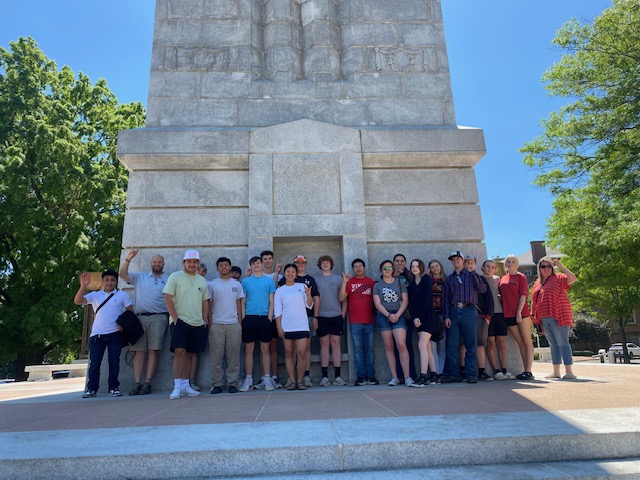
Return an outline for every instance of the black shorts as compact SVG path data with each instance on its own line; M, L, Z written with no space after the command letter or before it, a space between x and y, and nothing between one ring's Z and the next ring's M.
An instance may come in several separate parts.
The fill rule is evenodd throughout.
M293 332L286 332L285 331L284 336L286 340L296 340L300 339L309 338L310 336L310 332L306 331L295 331Z
M488 327L487 322L484 316L477 316L477 347L486 347L487 343L488 331Z
M198 353L202 352L206 344L207 336L207 329L205 325L197 327L188 324L182 320L178 319L176 323L170 325L171 338L170 343L170 351L174 352L176 348L182 348L191 353Z
M267 315L246 315L243 320L242 325L242 342L247 343L252 343L256 341L259 341L263 343L269 343L273 337L272 324L276 323L269 320Z
M505 320L507 324L509 327L518 325L517 324L516 317L505 317Z
M491 319L488 330L488 337L503 336L507 336L508 328L507 321L502 313L494 313ZM514 319L514 325L515 323L515 317Z
M317 335L319 337L323 337L327 335L334 335L339 336L343 335L344 325L344 318L341 316L334 317L317 317L318 322Z

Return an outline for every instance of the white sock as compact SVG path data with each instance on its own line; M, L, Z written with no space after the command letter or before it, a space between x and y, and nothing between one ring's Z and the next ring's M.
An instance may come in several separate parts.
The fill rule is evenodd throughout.
M189 379L181 379L181 388L184 389L188 388L190 386L189 383ZM178 388L180 388L179 386Z
M181 389L182 381L182 379L174 379L174 388L177 389Z

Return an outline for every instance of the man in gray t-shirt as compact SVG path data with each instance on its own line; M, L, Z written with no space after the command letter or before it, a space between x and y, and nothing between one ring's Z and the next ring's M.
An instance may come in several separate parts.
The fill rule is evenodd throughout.
M135 312L139 318L144 331L143 335L130 349L134 354L134 376L135 384L128 395L151 394L151 381L157 366L158 353L162 348L165 333L168 323L168 315L163 293L168 277L163 271L164 267L164 258L158 254L151 258L151 272L128 273L131 260L138 254L138 249L133 249L128 252L119 272L121 278L135 286L134 295ZM145 364L145 352L147 353L146 376L145 382L142 384L142 374Z
M319 309L317 335L320 341L320 354L322 377L319 386L329 386L328 371L330 351L333 365L335 378L333 384L339 386L343 386L347 383L341 378L341 338L344 328L345 305L339 299L339 295L342 284L342 277L331 273L335 263L330 255L323 255L318 260L317 264L323 274L314 278L322 301Z

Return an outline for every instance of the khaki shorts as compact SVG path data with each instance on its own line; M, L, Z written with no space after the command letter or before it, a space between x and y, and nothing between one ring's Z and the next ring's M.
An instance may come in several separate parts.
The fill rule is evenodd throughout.
M136 343L130 347L130 351L135 351L162 350L164 336L167 326L167 314L156 314L147 316L143 315L139 316L139 319L144 331L144 333Z

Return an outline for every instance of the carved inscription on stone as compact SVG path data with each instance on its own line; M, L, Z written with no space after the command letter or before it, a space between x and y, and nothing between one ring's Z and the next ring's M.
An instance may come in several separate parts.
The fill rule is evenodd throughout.
M171 71L229 71L230 54L228 45L220 47L183 47L167 48L167 53L164 68Z
M376 70L381 71L388 71L397 73L420 72L424 71L424 49L408 49L404 47L392 48L383 48L375 47L376 59Z

